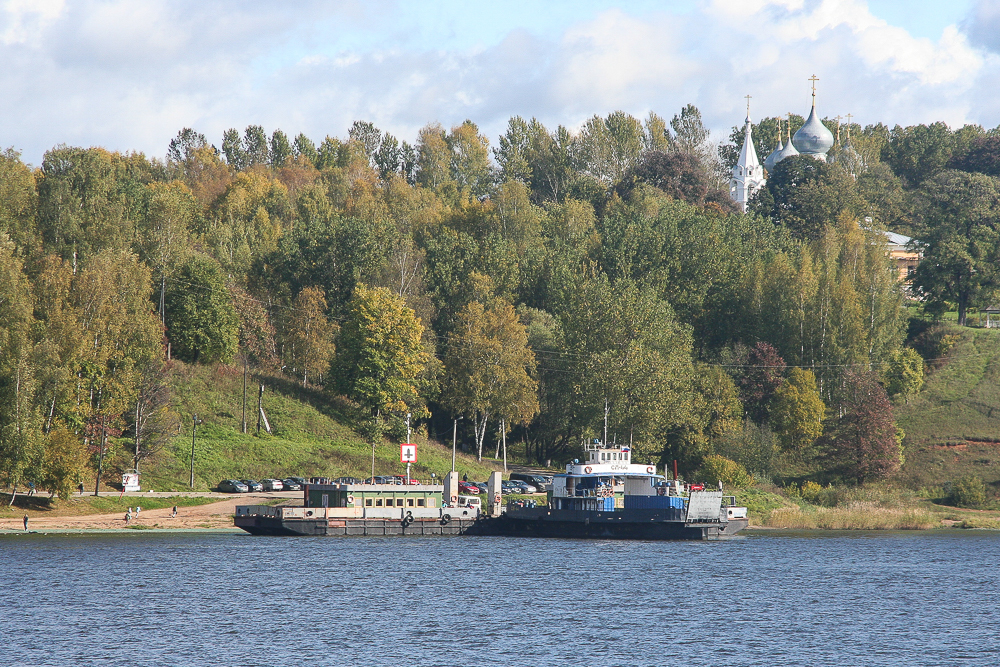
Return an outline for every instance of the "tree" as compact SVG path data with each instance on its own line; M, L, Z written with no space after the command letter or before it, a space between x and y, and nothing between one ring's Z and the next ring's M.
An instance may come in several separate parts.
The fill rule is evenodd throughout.
M911 187L915 187L944 168L951 158L955 147L955 139L949 127L943 121L930 124L905 127L895 126L881 152L881 159L885 162Z
M825 416L825 408L816 385L815 375L810 371L797 368L792 368L780 387L775 392L770 403L770 422L773 429L778 435L783 447L788 450L802 450L812 445L822 433L822 422Z
M946 170L931 178L924 186L920 195L917 235L924 249L924 260L918 265L913 284L931 301L951 300L958 305L958 325L965 326L967 310L983 295L1000 284L1000 187L997 180L985 175Z
M954 155L948 166L955 169L970 172L976 172L996 177L1000 176L1000 136L993 135L975 138L971 143L968 151L961 155Z
M314 144L305 134L301 133L296 136L293 147L294 156L305 158L311 164L315 166L318 158L318 153Z
M279 168L285 165L288 160L292 157L293 151L286 134L279 129L273 132L270 142L269 160L271 168Z
M370 410L373 417L377 419L390 411L403 413L422 406L420 395L420 376L429 359L421 343L423 326L403 299L384 288L370 289L360 284L355 290L338 341L335 376L338 388L350 398Z
M727 487L741 489L753 485L754 479L742 465L722 456L713 454L706 457L701 467L696 474L697 479L709 485L715 485L720 482Z
M737 385L740 391L740 396L749 417L759 424L767 421L769 414L768 406L774 393L782 385L786 364L774 346L766 342L758 342L751 348L737 354Z
M765 186L769 197L756 199L753 205L755 212L768 216L777 223L787 227L797 239L815 239L820 237L827 226L835 224L842 213L857 214L865 207L858 194L855 181L839 165L823 162L806 155L798 155L783 160L776 165ZM771 205L765 210L760 206L766 201Z
M257 125L251 125L246 128L243 141L243 149L247 168L256 165L268 165L270 160L268 142L266 134L261 126Z
M326 315L327 303L322 290L311 286L302 290L294 301L286 332L287 343L286 356L291 367L298 370L302 375L303 386L308 386L311 372L313 378L320 378L328 372L335 350L333 339L337 329L336 324L328 320Z
M30 357L32 344L31 328L34 323L31 299L31 287L22 269L22 262L16 253L14 245L4 232L0 232L0 474L8 484L15 487L22 481L27 470L37 463L39 419L31 399L34 389L34 370Z
M186 162L193 158L197 150L204 148L208 145L205 135L194 131L190 128L184 128L179 131L177 136L169 142L167 156L168 161L176 163L181 163Z
M207 363L232 361L237 349L239 320L236 316L221 268L213 259L200 255L192 255L180 268L175 279L170 282L165 297L165 314L167 334L172 346L172 354L183 361Z
M231 168L237 171L242 171L248 166L246 154L240 134L234 127L224 132L222 146L222 152Z
M43 474L41 481L47 489L55 493L63 500L69 499L76 485L82 481L86 466L86 451L78 436L64 427L59 427L48 434L45 439L45 446L42 466Z
M920 390L924 381L924 366L923 359L917 351L910 347L906 347L895 350L890 354L883 372L883 382L887 392L891 397L900 396L906 399Z
M884 479L898 470L903 462L902 448L894 421L893 410L889 398L874 372L847 370L843 377L843 396L841 406L842 416L833 424L833 428L821 440L828 461L847 478L854 480L857 484Z
M21 161L20 153L10 148L0 152L0 234L5 233L23 251L33 252L39 239L36 225L37 195L31 168Z
M487 307L476 301L469 303L459 314L454 332L446 345L444 403L452 410L472 418L476 436L478 457L481 461L487 420L496 415L506 422L527 423L538 411L537 382L533 377L535 370L535 355L528 346L527 330L520 321L512 305L508 301L496 300Z

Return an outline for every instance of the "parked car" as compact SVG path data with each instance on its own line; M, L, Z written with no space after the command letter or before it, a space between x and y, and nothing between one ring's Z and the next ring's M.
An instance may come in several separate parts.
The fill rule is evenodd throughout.
M472 483L463 481L460 481L458 484L459 493L467 495L478 495L480 491L479 487Z
M507 495L515 493L522 493L521 489L507 480L501 480L501 492L503 495Z
M364 484L385 484L394 485L399 484L402 482L397 482L395 478L390 476L375 476L364 481Z
M233 493L245 493L249 491L248 486L239 481L230 479L220 481L217 487L220 492Z
M479 494L484 494L488 493L488 482L472 482L479 490Z
M521 489L520 493L527 494L533 494L538 492L537 488L524 482L520 480L509 480L510 484Z
M248 488L249 492L263 492L263 486L260 482L250 479L242 479L241 482Z
M407 479L405 475L397 475L392 477L397 484L403 485L407 485ZM409 477L409 485L418 485L421 483L413 477Z
M287 488L289 482L291 482L299 485L300 489L291 489L294 490L301 490L301 488L307 484L307 480L301 477L290 477L283 480Z
M360 484L363 482L358 478L347 476L339 477L331 481L336 484Z
M509 475L511 481L522 481L530 486L534 486L539 492L544 492L551 489L551 479L539 474L529 473L513 473Z
M282 480L271 478L273 479L266 479L262 481L262 487L264 491L281 491L285 488Z
M284 490L289 491L301 491L303 486L293 478L288 478L283 480L282 479Z

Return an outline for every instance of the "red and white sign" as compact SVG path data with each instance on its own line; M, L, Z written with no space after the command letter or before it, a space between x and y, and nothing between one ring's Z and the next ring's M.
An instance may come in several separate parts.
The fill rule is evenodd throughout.
M415 444L411 443L401 443L401 462L408 463L413 463L417 462L417 449Z

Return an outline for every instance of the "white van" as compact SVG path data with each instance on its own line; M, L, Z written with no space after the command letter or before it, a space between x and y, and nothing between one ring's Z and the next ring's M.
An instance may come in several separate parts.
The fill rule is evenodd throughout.
M458 495L457 507L470 507L482 511L482 502L480 497L476 496Z

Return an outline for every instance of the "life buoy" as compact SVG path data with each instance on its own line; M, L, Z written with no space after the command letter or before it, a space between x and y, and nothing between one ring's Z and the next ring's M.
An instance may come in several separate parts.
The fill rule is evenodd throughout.
M592 471L592 467L588 466L586 467L585 467L584 471L586 474L590 474Z
M662 496L664 496L666 491L665 487L657 487L657 495Z
M499 504L501 501L501 495L498 493L494 495L494 502L495 504Z
M355 501L355 499L353 495L348 495L347 497L347 501L348 503L353 505L353 504Z
M453 503L457 502L458 498L457 495L452 495L451 498L451 502Z
M655 468L652 466L647 466L646 471L648 474L652 474L655 472Z

